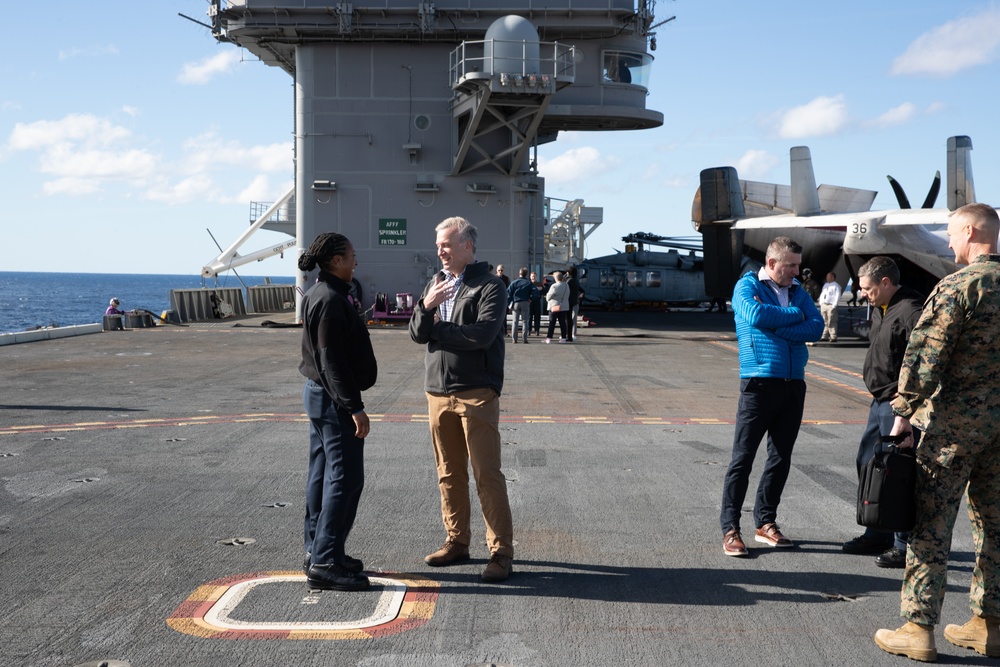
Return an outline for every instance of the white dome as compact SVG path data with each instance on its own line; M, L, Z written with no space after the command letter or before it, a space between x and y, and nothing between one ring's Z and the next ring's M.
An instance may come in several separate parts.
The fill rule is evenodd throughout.
M485 68L490 73L535 74L539 73L539 37L533 24L525 18L509 14L494 21L487 30L485 38Z

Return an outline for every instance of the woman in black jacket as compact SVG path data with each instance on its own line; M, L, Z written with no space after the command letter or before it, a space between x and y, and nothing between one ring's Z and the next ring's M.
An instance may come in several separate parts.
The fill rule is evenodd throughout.
M309 587L314 589L363 590L369 587L369 579L360 573L364 568L362 561L345 554L345 542L354 522L364 482L363 448L370 426L360 393L374 385L377 375L377 366L368 332L349 296L356 260L354 248L345 236L335 233L320 234L298 261L299 270L308 272L318 266L320 270L318 281L305 295L302 303L303 325L301 374L306 377L303 400L310 425L310 443L305 522L305 570Z

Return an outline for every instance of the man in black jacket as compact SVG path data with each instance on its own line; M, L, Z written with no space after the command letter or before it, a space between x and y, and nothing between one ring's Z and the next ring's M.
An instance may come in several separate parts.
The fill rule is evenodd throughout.
M426 345L425 366L425 390L428 403L430 427L437 465L443 522L447 533L446 544L423 560L430 566L442 566L468 560L471 540L468 468L471 464L483 513L491 559L482 574L483 582L503 581L510 575L513 552L513 528L505 477L501 470L501 445L499 431L499 398L503 384L505 319L507 306L507 290L499 277L490 272L487 263L474 261L478 230L462 217L451 217L437 225L436 247L444 269L428 283L408 325L412 341Z
M891 433L894 417L890 402L897 394L897 384L904 355L910 335L921 314L925 297L914 290L899 284L900 273L896 264L888 257L876 256L858 269L858 286L874 308L869 339L870 343L863 368L865 383L873 397L866 429L862 436L857 456L858 475L875 454L883 436ZM899 568L905 567L908 532L891 535L867 527L863 534L843 544L844 552L855 554L879 554L875 560L878 567Z

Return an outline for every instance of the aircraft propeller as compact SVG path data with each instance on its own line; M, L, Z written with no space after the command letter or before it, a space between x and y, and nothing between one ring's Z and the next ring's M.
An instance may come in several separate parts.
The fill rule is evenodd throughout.
M933 208L939 193L941 182L941 178L940 171L937 171L931 186L921 208L927 209ZM901 209L912 209L910 203L902 187L891 175L887 175L887 177Z

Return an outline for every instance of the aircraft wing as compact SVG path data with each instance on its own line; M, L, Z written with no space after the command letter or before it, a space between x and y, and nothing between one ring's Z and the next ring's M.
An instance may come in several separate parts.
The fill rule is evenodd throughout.
M937 209L888 211L856 221L846 230L843 247L845 256L858 256L862 259L876 255L897 255L905 258L932 276L945 276L957 270L958 266L954 261L954 255L949 248L947 233L947 210Z

